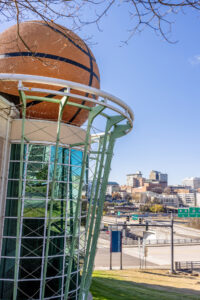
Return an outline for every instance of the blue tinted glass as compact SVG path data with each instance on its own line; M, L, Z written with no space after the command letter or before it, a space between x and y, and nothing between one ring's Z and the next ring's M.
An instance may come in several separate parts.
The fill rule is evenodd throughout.
M75 149L72 149L71 152L71 165L80 166L82 165L82 160L83 152Z
M61 164L68 164L69 160L69 150L65 148L59 147L58 150L58 163ZM56 148L55 146L51 146L51 162L54 162L55 160L55 152Z

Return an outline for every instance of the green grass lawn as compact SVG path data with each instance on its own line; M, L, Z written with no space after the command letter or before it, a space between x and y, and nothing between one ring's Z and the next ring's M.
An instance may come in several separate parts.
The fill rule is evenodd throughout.
M191 290L187 288L181 288L165 286L159 284L159 280L157 277L157 281L152 284L134 282L134 280L130 280L130 276L126 276L124 271L120 277L120 271L114 272L116 271L95 271L93 274L93 278L92 285L90 290L93 296L93 300L132 300L136 299L141 300L182 300L180 299L188 300L193 299L200 300L200 291Z

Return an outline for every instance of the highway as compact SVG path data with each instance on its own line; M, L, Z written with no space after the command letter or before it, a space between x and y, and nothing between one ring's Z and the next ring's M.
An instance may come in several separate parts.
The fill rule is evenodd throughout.
M164 268L162 267L170 268L170 245L165 246L152 246L148 247L146 261L146 266L150 268ZM110 263L110 235L104 231L100 235L98 242L98 247L96 256L95 261L95 269L109 269ZM174 245L174 261L200 261L200 245L188 243L189 244L178 245ZM129 246L123 245L123 267L127 269L130 268L139 268L140 264L140 258L141 254L137 246ZM174 238L185 238L200 239L200 230L195 229L191 228L175 223L174 226ZM170 239L170 229L166 228L158 228L149 226L150 230L155 231L157 239L158 238ZM113 264L113 268L119 268L120 264L120 253L113 253L112 256ZM109 224L116 224L116 217L103 217L103 222ZM140 227L131 227L131 231L132 229L137 236L142 235L145 228ZM157 222L157 224L169 224L169 221L160 221L162 222ZM126 219L120 218L118 222L122 223ZM152 222L155 224L155 220Z
M170 246L160 246L154 247L150 246L152 247L148 247L147 253L146 262L147 267L152 267L156 268L163 267L170 268ZM96 256L95 261L95 269L109 269L110 263L110 246L109 235L106 236L106 233L101 233L100 237L98 241L98 247ZM180 245L174 245L174 261L200 261L200 245L190 245L186 246ZM139 268L140 264L139 255L139 251L138 247L130 246L123 246L123 267L127 269L130 268ZM119 268L120 262L120 253L112 253L113 260L113 264L114 268Z

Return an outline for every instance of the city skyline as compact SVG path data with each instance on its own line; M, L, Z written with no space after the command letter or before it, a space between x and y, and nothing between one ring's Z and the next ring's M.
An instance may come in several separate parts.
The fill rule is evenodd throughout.
M126 185L127 180L127 176L132 175L142 175L140 176L146 179L151 179L150 177L152 172L157 172L162 174L163 175L167 175L167 182L169 179L167 171L166 173L165 173L159 170L152 170L148 172L150 173L145 174L140 170L133 170L135 171L128 173L130 174L126 174L124 179L124 183L120 184L122 183L117 182L117 180L113 179L114 180L109 180L109 182L115 182L119 184L120 185ZM199 183L200 181L200 176L186 176L184 179L183 177L180 183L174 184L174 186L178 185L183 186L187 186L186 182L188 181L197 180ZM172 185L173 187L173 184L168 184L168 186Z

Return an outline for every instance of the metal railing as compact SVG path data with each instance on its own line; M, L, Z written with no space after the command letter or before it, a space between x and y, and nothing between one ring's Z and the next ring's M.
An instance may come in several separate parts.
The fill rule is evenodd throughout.
M188 270L192 272L194 270L199 270L200 272L200 261L180 261L182 262L178 261L180 262L175 262L175 270L178 271L188 271Z
M0 81L13 81L18 83L18 90L25 92L34 92L38 93L39 92L62 96L84 101L95 104L96 105L100 105L105 108L108 108L124 117L130 123L130 128L125 132L127 133L131 130L133 126L134 116L132 109L123 101L117 97L114 96L104 91L82 84L66 80L48 77L31 75L21 74L4 73L0 73ZM23 86L23 83L35 83L39 84L65 88L65 91L59 91L45 88L41 88L27 87ZM87 97L82 95L80 95L80 91L89 94ZM73 89L73 93L69 92ZM72 105L75 105L73 101ZM69 105L70 100L67 104Z
M153 240L146 240L145 243L147 245L162 245L167 244L165 245L170 245L171 241L170 239L157 239ZM200 239L174 239L174 244L200 244ZM124 237L123 240L123 244L126 245L138 245L138 239L133 239L129 237Z

